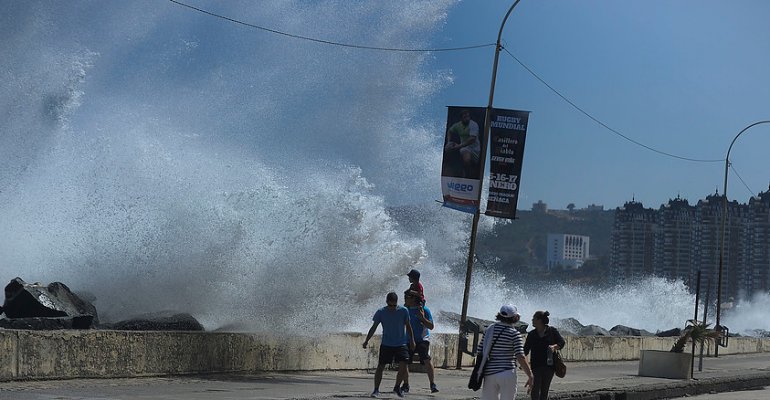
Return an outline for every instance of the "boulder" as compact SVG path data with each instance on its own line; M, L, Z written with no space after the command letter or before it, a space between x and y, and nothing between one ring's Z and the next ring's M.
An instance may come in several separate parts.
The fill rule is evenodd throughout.
M164 311L162 312L139 315L126 320L120 321L115 323L103 324L99 327L103 329L142 331L204 331L203 326L191 315L187 313L178 313L170 311Z
M459 322L461 318L461 315L453 312L445 311L441 311L438 316L443 322L449 325L453 325L459 327ZM479 326L482 333L485 331L488 326L496 322L496 321L482 319L470 316L466 316L466 320L470 321ZM514 328L522 334L526 334L529 326L528 324L520 320L514 324Z
M560 327L556 327L561 335L564 336L581 336L577 333L579 332L571 331L571 330Z
M599 326L595 325L589 325L584 327L578 332L580 336L612 336L610 332L603 328Z
M574 318L570 318L560 319L552 318L551 321L554 326L557 327L562 335L574 336L578 336L580 331L585 327L579 321Z
M61 318L70 320L72 329L89 329L98 323L96 308L90 303L83 300L71 291L64 283L54 282L46 286L37 283L30 284L17 277L11 281L5 288L5 299L2 309L8 319L51 318ZM24 328L28 329L46 329L47 324L39 321L35 323L28 321L19 323L23 325L28 323L32 326L41 326L41 328ZM51 321L51 326L58 326L64 322L60 321ZM16 324L5 322L13 327Z
M770 338L770 331L769 331L762 329L754 329L747 331L746 334L755 337Z
M610 329L610 333L614 336L654 336L654 334L648 331L641 329L633 328L621 325L617 325Z
M679 337L681 334L681 329L679 328L675 328L670 330L664 331L660 331L655 334L655 336L660 337Z

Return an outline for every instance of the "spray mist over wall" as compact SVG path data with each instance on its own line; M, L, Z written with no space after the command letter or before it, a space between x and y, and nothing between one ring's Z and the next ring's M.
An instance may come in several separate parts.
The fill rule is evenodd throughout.
M416 114L418 107L452 82L451 72L431 72L429 54L376 52L332 47L266 34L159 1L112 2L78 1L62 3L10 2L0 3L0 77L5 84L0 87L0 248L0 282L19 276L28 281L63 281L75 290L92 292L104 320L167 309L192 312L206 327L271 331L290 326L300 332L365 330L388 290L403 291L409 285L404 274L411 268L421 269L432 311L460 311L470 218L437 205L443 122ZM336 41L388 47L421 47L440 31L453 0L428 1L222 2L196 2L197 6L270 28ZM609 327L621 323L652 330L679 326L687 318L692 298L681 285L653 279L617 291L598 292L566 286L527 287L478 268L471 294L470 314L491 319L502 303L517 302L525 315L538 309ZM637 308L650 306L650 301L668 311L640 321ZM412 215L408 222L396 222L395 214L408 207ZM494 222L484 219L481 229L489 229Z

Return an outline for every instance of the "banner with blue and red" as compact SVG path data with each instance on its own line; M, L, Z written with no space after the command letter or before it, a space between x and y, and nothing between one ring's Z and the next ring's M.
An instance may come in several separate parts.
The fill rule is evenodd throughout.
M478 107L465 107L449 106L448 110L445 141L444 140L441 180L444 206L470 213L475 213L479 207L479 196L482 167L481 163L482 157L481 150L485 132L484 125L486 108Z

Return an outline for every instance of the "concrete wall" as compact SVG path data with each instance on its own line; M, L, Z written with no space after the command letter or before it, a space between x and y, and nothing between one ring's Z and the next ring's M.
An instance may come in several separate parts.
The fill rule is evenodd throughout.
M565 336L566 345L562 352L565 360L576 361L605 361L638 360L640 356L640 350L661 350L666 351L670 350L677 338L641 337L615 337L593 336L580 337L572 336ZM741 354L765 352L770 352L770 338L731 337L728 342L728 346L719 348L719 354L725 355L732 354ZM715 348L714 344L704 347L704 355L713 356ZM684 347L686 352L691 351L691 343ZM699 346L696 350L697 355L700 351Z
M127 377L215 372L357 369L375 368L380 336L375 336L366 350L361 347L365 335L358 333L333 334L316 337L283 337L245 333L149 332L97 330L29 331L0 329L0 380L88 378L93 377ZM563 351L566 361L637 360L641 350L669 350L674 339L630 337L566 337L567 345ZM431 349L434 366L450 368L455 366L457 334L433 334ZM727 349L720 349L720 354L770 352L770 339L746 338L731 338ZM463 365L471 365L472 358L464 354Z

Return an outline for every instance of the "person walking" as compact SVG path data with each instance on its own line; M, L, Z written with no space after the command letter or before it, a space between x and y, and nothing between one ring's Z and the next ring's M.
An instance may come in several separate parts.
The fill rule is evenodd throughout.
M521 319L516 306L510 304L502 306L496 317L497 322L489 326L486 330L482 341L479 345L477 351L484 354L483 360L479 370L483 371L484 377L481 400L514 400L517 392L517 377L516 373L517 365L523 369L528 378L525 387L530 388L534 379L523 349L523 341L519 332L515 329L514 324Z
M524 350L525 354L530 354L530 361L534 379L530 394L531 400L547 400L550 387L554 374L553 352L561 349L565 346L565 341L559 332L555 327L549 326L549 316L551 314L547 311L538 311L533 314L532 323L534 329L528 332L524 346Z
M403 397L401 385L408 373L407 364L410 352L415 348L414 336L410 322L409 312L405 307L398 305L398 295L394 292L389 292L386 297L387 306L377 310L372 318L373 323L362 346L366 349L369 341L376 331L378 326L382 324L383 330L381 344L379 350L378 364L374 378L374 389L370 397L378 397L380 393L379 388L385 366L395 361L399 364L394 391L398 397Z
M430 309L422 304L419 292L412 290L408 290L404 293L405 305L409 311L410 317L410 321L415 340L415 346L414 350L410 352L410 361L415 354L419 355L420 363L424 365L429 380L431 392L435 393L439 391L435 383L434 368L431 361L430 350L430 330L434 329L434 325L432 315ZM410 390L408 373L401 388L403 393L408 393Z

